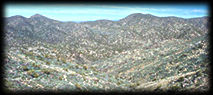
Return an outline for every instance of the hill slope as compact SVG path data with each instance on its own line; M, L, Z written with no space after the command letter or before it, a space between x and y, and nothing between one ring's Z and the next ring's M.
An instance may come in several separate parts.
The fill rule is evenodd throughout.
M28 18L17 16L6 18L4 31L5 29L5 39L6 43L5 50L6 56L4 68L5 66L5 85L7 89L16 91L17 90L33 90L37 89L42 90L64 91L69 90L99 91L126 90L124 91L144 90L209 90L208 79L209 66L208 51L208 17L186 19L175 17L158 17L148 14L134 13L118 21L102 20L78 23L70 22L64 22L53 20L38 14L32 16Z

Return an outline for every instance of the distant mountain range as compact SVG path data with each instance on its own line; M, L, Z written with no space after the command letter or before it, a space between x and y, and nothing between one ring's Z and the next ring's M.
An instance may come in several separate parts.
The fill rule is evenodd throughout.
M63 43L73 45L71 44L77 43L80 45L86 44L95 46L94 42L114 47L125 47L129 46L134 47L144 43L156 43L165 39L169 39L173 38L180 39L188 39L202 35L206 34L208 29L207 24L208 18L204 17L191 19L186 19L174 17L157 17L152 15L146 14L136 13L128 16L118 21L102 20L92 21L79 23L69 22L62 22L47 18L47 17L37 14L34 15L29 18L27 18L20 16L13 16L6 19L5 25L8 32L8 36L13 39L17 37L21 38L25 38L27 41L32 40L38 40L44 42L57 44L55 43ZM82 40L88 41L86 42ZM18 31L20 32L13 32Z
M91 77L92 76L103 81L97 87L102 90L105 89L115 89L112 87L118 87L118 89L128 89L132 90L152 87L155 89L167 89L164 85L166 85L172 89L176 87L191 89L195 86L196 89L201 89L203 86L206 90L209 85L200 83L189 83L190 88L182 85L169 82L175 82L182 77L192 76L188 79L195 78L199 78L204 80L208 77L205 71L209 62L207 57L208 45L209 19L207 16L203 17L186 19L175 17L159 17L148 14L135 13L117 21L105 20L100 20L76 23L74 22L65 22L54 20L38 14L36 14L28 18L21 16L14 16L6 18L4 24L5 40L6 44L5 51L7 55L7 60L6 71L14 70L21 75L20 76L26 75L30 66L38 71L42 71L33 67L36 64L41 66L42 69L46 66L50 66L49 69L54 68L62 68L57 71L59 73L52 73L54 76L53 80L49 81L49 76L41 79L48 80L47 84L43 84L39 81L33 78L35 82L49 89L53 86L46 85L54 83L52 81L63 81L65 86L64 78L54 79L61 74L60 70L73 64L78 67L72 69L66 70L75 72L79 74ZM5 80L12 82L8 88L13 89L18 89L20 86L15 86L11 77L19 76L8 74ZM88 85L80 89L84 89L96 87L94 83L93 83ZM177 78L174 80L168 81L160 87L161 83L171 77ZM194 74L198 72L203 73L203 75L195 75L201 77L195 77ZM33 88L38 86L32 83L33 87L27 86L22 88ZM25 65L28 67L20 67L21 64L35 64L34 65ZM95 75L88 75L89 71L98 73ZM28 82L29 76L26 76L26 81L18 80L16 81ZM76 87L84 85L81 81ZM113 80L104 80L106 76ZM192 59L187 58L197 55ZM152 86L156 81L157 85L156 86ZM62 65L64 63L68 63L70 65ZM65 73L68 77L71 73ZM115 82L119 82L119 84L114 85ZM144 85L144 83L149 83L151 84ZM82 72L81 67L85 69ZM43 75L42 73L38 73L38 75ZM67 79L70 81L75 81L71 79ZM102 89L103 85L107 87ZM11 64L15 62L17 65ZM22 69L24 68L28 68L27 70ZM91 69L96 67L96 70ZM56 89L61 88L57 86ZM56 65L60 63L61 65ZM94 82L94 80L89 80Z

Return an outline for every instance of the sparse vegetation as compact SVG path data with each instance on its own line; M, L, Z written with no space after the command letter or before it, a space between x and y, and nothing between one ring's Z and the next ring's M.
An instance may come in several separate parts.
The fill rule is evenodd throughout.
M181 87L180 87L176 85L172 85L174 86L170 87L170 90L175 91L180 91Z
M59 80L62 80L63 78L63 76L59 76Z
M110 91L115 89L124 90L139 90L147 88L153 89L154 91L171 90L180 91L187 89L195 88L200 90L209 88L208 81L208 72L209 74L208 65L210 62L207 55L208 45L208 37L207 35L208 29L206 28L207 18L186 19L165 17L165 18L149 16L144 19L142 14L133 14L118 21L99 21L78 23L70 22L59 22L37 15L38 19L19 17L15 16L5 22L7 47L4 68L5 66L5 80L7 88L15 91L18 90L28 89L32 90L37 89L59 90L63 89L76 90L76 89L84 91L91 90L99 90ZM40 22L39 18L43 18ZM190 74L186 76L185 74Z
M76 88L81 89L81 86L77 83L75 84Z
M68 71L68 69L67 68L63 68L64 71Z
M27 66L22 66L22 67L24 71L28 71L29 70Z
M46 62L47 65L50 65L50 62Z
M88 66L84 65L83 66L83 67L86 71L88 68Z
M34 71L36 70L30 70L26 72L28 73L27 74L33 77L34 78L38 78L39 76L40 75L36 72Z
M42 72L49 75L52 71L53 73L53 70L47 69L42 69L41 72Z

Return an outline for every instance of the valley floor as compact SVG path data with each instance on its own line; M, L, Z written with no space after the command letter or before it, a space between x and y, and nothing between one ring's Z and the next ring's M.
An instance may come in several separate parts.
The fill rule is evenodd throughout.
M146 47L140 46L119 52L111 56L95 60L95 61L88 58L89 54L85 53L62 53L56 48L49 45L28 46L18 47L11 47L6 50L6 57L4 67L4 75L5 89L13 91L28 90L33 91L38 90L49 91L65 91L69 90L78 91L147 91L145 90L154 91L166 91L170 90L183 91L205 91L209 90L209 66L210 62L208 58L208 44L207 39L203 36L201 36L190 40L176 39L171 39L165 40L148 48ZM66 46L65 48L60 50L66 50Z

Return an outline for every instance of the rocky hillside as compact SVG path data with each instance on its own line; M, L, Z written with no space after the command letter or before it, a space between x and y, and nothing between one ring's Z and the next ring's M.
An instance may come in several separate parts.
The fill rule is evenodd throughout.
M6 45L5 48L5 72L4 76L5 84L5 88L13 91L22 90L38 90L65 91L69 90L78 91L123 91L165 90L163 91L174 90L182 91L186 90L194 91L209 90L209 74L208 41L208 17L204 17L187 19L175 17L159 17L148 14L135 13L117 21L103 20L91 21L78 23L70 22L63 22L51 19L41 15L37 14L27 18L20 16L13 16L5 19L4 28Z

